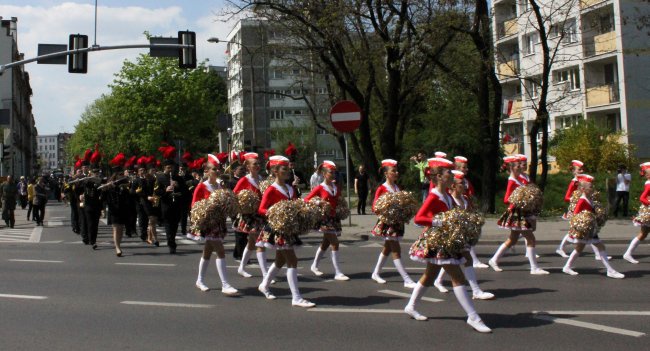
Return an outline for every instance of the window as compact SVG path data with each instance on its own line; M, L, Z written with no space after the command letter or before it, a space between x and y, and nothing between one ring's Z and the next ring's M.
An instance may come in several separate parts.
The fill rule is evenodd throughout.
M539 38L537 33L533 33L524 36L524 55L531 55L535 53L536 51L536 44L539 43Z
M614 22L613 17L609 14L603 14L599 19L600 24L599 26L600 34L611 32L613 30Z
M271 72L271 78L274 79L282 79L283 77L283 73L281 69L273 69Z
M524 12L531 11L532 9L531 5L529 1L530 0L521 0L521 8L522 8Z
M327 130L321 129L322 128L317 128L317 134L322 135L324 135L328 134Z
M578 40L577 28L575 20L572 20L567 23L564 24L564 36L562 40L563 43L567 44L576 43Z
M300 75L300 69L293 69L292 72L293 75Z
M556 118L555 129L557 130L570 128L577 125L582 119L582 115L571 115L569 116L561 116Z
M322 87L320 88L316 88L316 93L319 94L327 94L327 92L326 88Z
M568 84L570 90L576 90L580 89L580 78L579 69L577 67L573 68L556 71L555 70L553 78L556 84L564 83Z
M284 111L282 110L275 110L271 111L271 119L277 120L281 120L284 119Z
M540 87L537 81L535 80L528 80L530 81L526 81L526 94L529 99L534 99L538 98Z

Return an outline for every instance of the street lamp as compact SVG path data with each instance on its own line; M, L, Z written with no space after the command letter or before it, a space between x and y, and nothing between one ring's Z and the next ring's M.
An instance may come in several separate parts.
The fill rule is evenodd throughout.
M210 43L226 43L238 45L244 49L250 58L250 72L251 70L249 86L251 97L251 113L252 135L252 143L253 151L257 151L255 149L257 145L256 132L255 104L254 81L254 73L253 56L250 50L246 45L236 42L224 40L220 40L220 38L212 37L207 40Z

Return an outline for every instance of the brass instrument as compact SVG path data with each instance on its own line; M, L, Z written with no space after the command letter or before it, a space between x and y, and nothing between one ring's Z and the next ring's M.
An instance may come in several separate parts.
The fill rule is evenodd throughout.
M160 205L160 196L154 195L152 195L152 200L151 200L153 208L154 207L159 207Z
M113 181L111 181L98 187L97 189L100 190L113 185L120 185L129 179L128 177L124 177Z

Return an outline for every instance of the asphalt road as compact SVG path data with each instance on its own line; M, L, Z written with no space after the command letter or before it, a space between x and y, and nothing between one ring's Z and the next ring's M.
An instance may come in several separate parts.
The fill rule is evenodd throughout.
M465 315L452 294L441 294L434 287L428 290L418 310L431 318L425 322L414 321L401 312L407 302L409 291L402 286L401 279L389 260L383 274L389 283L381 285L368 279L380 249L378 241L346 241L341 249L341 268L352 279L347 282L333 281L329 254L320 264L324 277L314 277L308 269L320 238L315 234L307 236L305 242L309 247L299 249L299 283L303 296L317 304L317 308L309 310L291 306L290 292L283 273L271 289L278 299L268 302L256 289L262 278L254 265L247 270L255 276L247 279L237 275L231 253L232 245L227 245L230 282L242 293L237 297L226 297L217 289L203 293L194 287L201 246L188 243L179 246L179 255L169 255L165 247L155 248L134 239L126 239L123 258L116 257L110 242L110 227L100 226L99 251L93 251L67 228L67 208L57 204L48 208L49 222L40 234L28 221L16 227L32 234L0 243L0 350L176 350L197 349L240 350L327 350L344 348L358 350L451 349L483 350L614 349L646 349L650 332L650 305L647 300L650 250L644 243L637 251L638 266L630 264L619 258L626 245L620 244L608 245L609 252L614 252L612 265L627 276L624 280L606 279L602 266L590 253L578 259L574 268L581 275L574 277L559 272L564 260L553 253L554 245L540 246L540 266L551 271L549 276L530 276L522 247L500 261L504 272L499 273L486 269L476 271L482 288L498 296L494 301L475 301L476 309L494 333L486 335L475 332L465 323ZM206 284L214 289L220 287L216 267L212 262L206 276ZM421 274L423 266L405 258L404 263L415 280ZM477 252L485 262L495 249L496 245L482 245ZM410 242L404 241L404 255Z

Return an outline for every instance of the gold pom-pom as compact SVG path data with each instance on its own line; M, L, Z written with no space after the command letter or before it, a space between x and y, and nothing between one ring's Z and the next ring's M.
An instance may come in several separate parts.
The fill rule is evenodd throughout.
M637 215L633 220L636 225L643 226L650 226L650 206L647 206L642 204L639 209L639 211Z
M403 191L398 191L400 192L388 193L381 196L375 203L375 212L382 223L389 225L396 225L410 221L414 217L417 212L419 205L411 192Z
M573 214L573 213L577 204L577 203L582 195L582 191L580 190L574 190L572 194L571 195L569 206L567 212L567 219L574 215Z
M208 200L209 205L207 209L207 215L214 218L220 222L225 222L227 218L236 216L239 211L239 206L237 198L231 189L219 189L212 192L209 197Z
M440 221L441 225L437 227L433 227L427 230L424 235L426 240L428 249L432 251L436 256L451 257L458 256L465 247L469 245L474 245L477 243L481 233L481 229L485 222L484 218L480 215L476 213L457 208L436 215L436 219Z
M600 201L594 200L593 199L593 204L596 220L598 227L603 227L606 223L608 216L606 208L604 207Z
M569 234L579 239L583 239L583 240L591 238L595 232L595 230L597 225L596 216L594 213L587 211L583 211L571 217L570 224Z
M267 213L268 222L272 230L282 235L300 235L304 234L313 228L320 214L320 209L316 205L306 203L300 199L286 200L280 201L270 207Z
M318 197L313 197L309 202L309 204L316 206L319 211L319 221L324 219L328 216L330 215L331 210L331 206L329 202L322 199Z
M258 210L261 201L259 196L256 192L249 190L243 190L236 194L239 206L240 213L244 215L249 215L256 214Z
M537 215L541 213L543 202L543 194L539 188L534 184L528 184L519 187L514 190L510 196L509 201L516 208L521 210L524 216Z
M195 202L190 212L191 232L197 235L202 235L207 231L209 224L207 221L208 218L206 214L209 203L208 199L204 199L199 201Z
M267 179L264 180L259 183L259 188L262 194L263 193L264 193L266 189L274 183L275 179L272 175L269 175Z
M350 215L350 210L349 208L346 200L342 198L339 198L336 209L336 218L340 220L344 220L348 218Z

